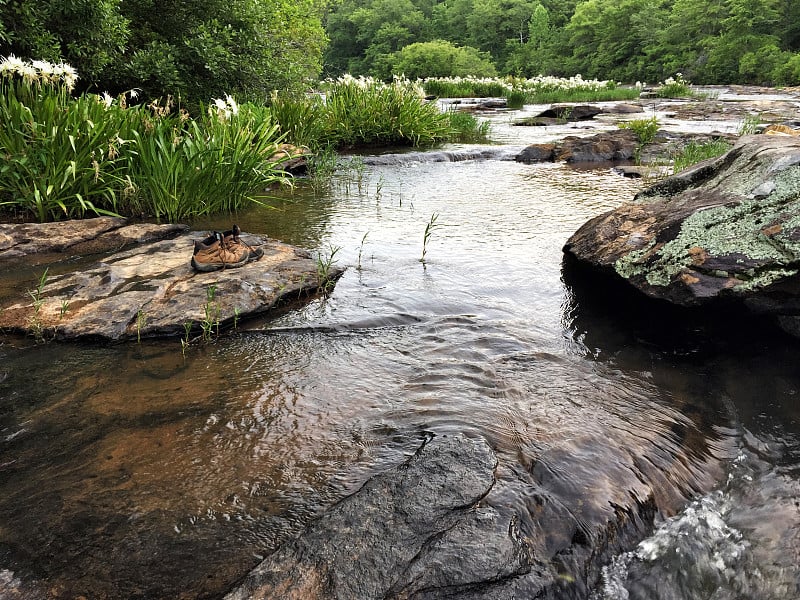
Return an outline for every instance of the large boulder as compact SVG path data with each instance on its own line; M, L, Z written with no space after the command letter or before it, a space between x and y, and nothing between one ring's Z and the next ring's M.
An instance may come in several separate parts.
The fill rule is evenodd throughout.
M696 165L641 192L631 201L584 224L566 243L563 250L579 262L613 274L647 295L685 307L727 304L743 305L756 313L771 315L789 332L800 336L800 145L797 137L760 135L744 137L725 155Z
M568 122L584 121L593 119L597 115L605 111L602 107L591 105L552 105L551 107L540 112L538 114L515 121L513 124L519 126L544 126L562 124Z

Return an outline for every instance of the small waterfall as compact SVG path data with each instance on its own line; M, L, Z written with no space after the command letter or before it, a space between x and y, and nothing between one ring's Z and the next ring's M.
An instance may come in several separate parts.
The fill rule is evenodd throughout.
M420 163L459 162L473 160L484 160L513 161L523 147L509 146L475 146L475 147L446 150L424 151L417 151L402 153L391 153L379 155L367 156L363 158L364 164L372 166L400 166L408 164Z

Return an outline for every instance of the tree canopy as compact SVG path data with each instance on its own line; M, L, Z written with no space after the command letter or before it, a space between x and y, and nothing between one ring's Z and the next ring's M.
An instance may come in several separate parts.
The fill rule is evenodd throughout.
M14 54L25 58L69 62L80 72L79 89L116 92L139 87L147 98L172 94L192 103L207 102L211 97L235 94L241 98L265 100L271 90L298 87L307 79L319 75L326 38L322 24L324 0L180 0L166 4L147 0L0 0L0 55Z

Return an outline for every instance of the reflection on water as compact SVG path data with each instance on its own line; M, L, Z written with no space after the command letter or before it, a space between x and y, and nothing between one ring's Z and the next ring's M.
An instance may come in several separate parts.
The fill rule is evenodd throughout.
M580 577L574 594L583 598L604 564L649 534L652 519L681 519L683 506L723 485L742 444L743 426L756 440L797 434L797 348L677 314L666 332L654 319L593 287L562 279L561 247L569 235L587 219L631 197L641 185L606 170L574 171L560 165L522 165L507 160L369 165L359 185L340 179L321 192L299 185L291 195L235 217L244 230L266 234L325 253L337 248L339 263L349 267L331 295L272 319L246 323L233 335L182 354L177 340L107 347L6 342L0 348L0 589L10 597L172 598L219 597L285 538L297 534L312 516L361 485L371 475L398 462L428 436L456 431L487 438L500 459L497 486L485 500L501 512L515 511L538 556L549 557L557 571ZM798 455L759 458L791 487L797 484ZM424 229L433 214L439 214L424 263L420 262ZM630 579L617 578L621 590L650 585L646 571L632 584ZM769 510L777 501L756 497L756 490L742 501ZM581 572L580 557L596 552L594 572ZM726 525L746 535L741 512ZM196 222L197 229L229 227L229 222Z

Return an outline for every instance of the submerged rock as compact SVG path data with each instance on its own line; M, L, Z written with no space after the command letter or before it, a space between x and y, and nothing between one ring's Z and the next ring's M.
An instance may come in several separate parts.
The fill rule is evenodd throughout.
M601 562L648 531L658 509L673 515L681 499L674 482L681 481L686 492L717 478L709 476L718 460L707 455L703 441L681 427L687 445L702 459L694 466L682 458L665 462L671 451L661 446L627 446L618 440L613 445L618 462L598 466L594 450L603 442L594 439L591 445L594 461L564 478L566 465L588 458L583 449L572 454L566 447L554 447L534 457L531 448L521 449L524 464L519 468L500 463L485 440L458 435L433 438L404 463L370 479L362 488L317 517L300 536L283 544L248 574L226 600L288 599L424 599L447 598L499 600L510 598L587 599L590 586L598 578ZM509 500L509 480L497 481L495 471L513 469L518 500Z
M647 295L685 307L714 305L722 302L742 304L755 313L771 315L787 331L800 336L800 156L800 139L795 137L759 135L742 138L728 154L696 165L641 192L632 201L587 222L566 243L564 251L583 263L614 274Z
M190 265L194 240L205 236L196 232L183 234L175 238L140 244L127 250L104 255L94 263L61 274L47 275L38 291L33 280L27 291L5 299L0 307L0 326L4 331L62 339L95 338L118 340L199 333L203 323L217 331L234 325L241 320L266 313L283 300L303 297L322 288L331 288L344 269L333 266L327 268L304 250L262 237L244 234L242 240L263 250L264 256L241 267L204 273L195 272ZM70 247L105 247L100 241L110 233L105 229L110 223L86 223L82 235L69 233L80 240L68 243ZM69 231L80 230L82 222L70 224ZM167 231L186 230L186 226L169 226ZM131 238L118 233L110 239ZM41 239L49 239L48 235L39 232ZM64 270L63 262L54 271ZM27 232L30 226L18 226ZM18 242L10 248L24 246ZM57 247L67 244L58 240Z
M532 558L519 538L515 524L489 507L481 507L480 502L493 487L497 459L485 441L457 436L432 440L404 464L369 480L358 492L337 504L308 528L300 537L284 545L252 571L238 589L226 596L226 600L281 598L287 599L436 597L470 591L476 586L486 586L529 571Z

